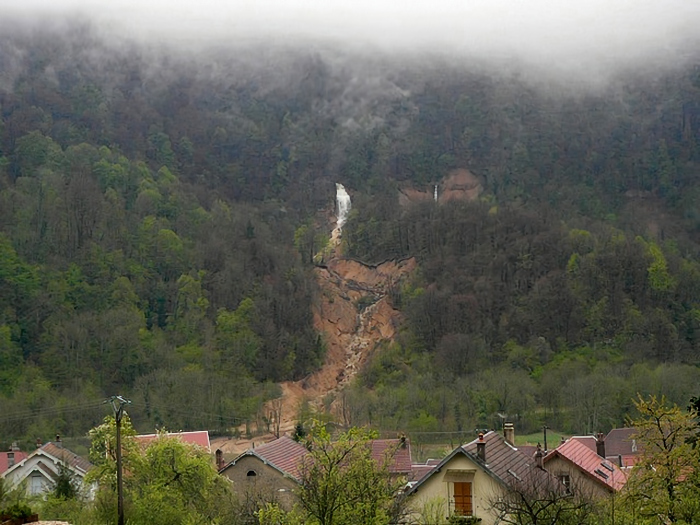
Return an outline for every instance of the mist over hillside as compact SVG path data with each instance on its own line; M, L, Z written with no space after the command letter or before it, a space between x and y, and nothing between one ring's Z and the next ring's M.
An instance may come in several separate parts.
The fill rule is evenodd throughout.
M369 263L415 257L419 267L410 279L386 294L405 320L396 339L380 348L347 392L352 422L414 432L495 426L498 412L514 415L527 430L545 423L574 433L593 432L621 424L636 392L660 392L683 404L696 391L700 342L700 177L700 59L686 2L660 13L649 3L583 3L577 15L543 1L530 3L531 12L497 2L460 24L446 1L396 14L380 1L342 18L343 9L301 4L293 14L274 3L222 13L217 27L156 5L147 17L135 3L119 14L78 3L57 6L70 17L17 9L0 24L0 374L0 440L29 439L35 434L80 434L103 417L99 400L116 391L132 398L136 426L229 429L242 423L265 426L265 401L279 394L275 382L304 379L324 362L325 338L314 329L312 310L320 301L314 266L326 264L337 181L345 185L354 203L337 252ZM431 196L446 190L449 176L469 172L476 197L436 204ZM217 8L204 4L187 12L209 17ZM497 33L479 27L479 21L498 21ZM400 195L428 195L406 203Z

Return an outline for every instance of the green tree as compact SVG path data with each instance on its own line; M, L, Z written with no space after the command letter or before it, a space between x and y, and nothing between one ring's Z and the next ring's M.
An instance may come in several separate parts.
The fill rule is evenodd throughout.
M218 475L209 455L202 449L162 433L144 448L134 439L135 432L127 414L122 418L122 441L125 495L128 522L134 525L160 525L214 523L232 510L233 497L224 479ZM116 428L114 418L109 415L102 424L89 432L92 442L89 456L95 467L88 475L86 482L98 481L100 487L96 506L103 511L102 520L111 522L116 512Z
M251 298L244 298L233 313L222 308L218 313L216 321L216 342L222 369L233 375L239 375L241 365L248 370L253 369L261 343L260 337L254 332L251 326L255 313L255 304Z
M394 504L404 480L397 479L391 476L388 469L388 461L378 463L371 455L371 441L376 435L366 429L354 428L341 434L334 442L324 426L316 421L305 441L310 451L301 468L302 483L298 495L300 507L305 523L321 525L377 525L390 523L395 511Z
M0 325L0 393L5 394L9 394L13 392L14 387L20 379L20 374L23 361L21 350L11 339L11 329L6 325Z
M88 434L91 441L91 446L89 452L89 459L95 467L86 475L85 483L97 482L101 490L116 491L116 422L114 416L106 416L102 424L91 429ZM130 471L135 467L136 459L139 454L139 446L135 439L136 432L133 427L128 414L124 413L121 422L121 438L123 467L125 471Z
M692 406L688 412L675 405L669 406L666 399L653 396L646 398L639 396L635 404L639 417L631 422L637 431L634 437L641 452L639 461L635 464L625 488L622 501L624 510L639 524L662 524L676 523L683 524L698 523L700 519L700 458L692 445L698 431L696 420L697 414Z
M75 499L78 495L79 491L79 487L69 466L62 462L58 466L58 473L54 481L52 493L53 496L58 499L68 500Z
M209 523L216 523L226 510L222 503L232 502L232 496L224 478L218 475L209 455L202 449L185 443L178 439L161 434L146 449L144 454L140 455L129 475L129 496L131 507L130 523L148 525L163 525Z

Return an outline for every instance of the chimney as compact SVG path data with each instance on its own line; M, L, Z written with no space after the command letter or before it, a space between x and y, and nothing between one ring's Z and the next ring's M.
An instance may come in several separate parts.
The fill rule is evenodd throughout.
M544 454L541 447L540 442L539 444L538 442L536 451L534 455L536 467L541 468L539 469L544 469L543 464L543 460Z
M54 443L57 447L62 448L62 443L59 434L56 434L56 438Z
M10 450L14 452L20 451L20 449L16 441L13 441L11 445Z
M36 443L36 448L41 448L42 446L42 442L41 438L37 438Z
M221 470L224 466L223 451L222 453L221 449L217 449L215 453L217 470Z
M407 439L405 435L403 434L402 434L399 439L400 441L400 448L405 449L407 444Z
M514 439L515 435L514 424L507 421L504 425L503 431L505 440L512 446L515 446Z
M477 445L477 455L485 464L486 462L486 446L483 433L479 433L479 435Z
M560 445L562 445L566 443L566 438L563 436L562 436L560 441Z
M15 462L15 458L14 451L10 450L12 451L7 452L7 464L8 468L14 466Z
M604 443L605 436L603 433L599 433L597 434L596 435L596 453L603 458L607 457L606 456L605 447L605 441Z
M624 468L623 459L622 455L619 454L618 457L618 465L620 468Z

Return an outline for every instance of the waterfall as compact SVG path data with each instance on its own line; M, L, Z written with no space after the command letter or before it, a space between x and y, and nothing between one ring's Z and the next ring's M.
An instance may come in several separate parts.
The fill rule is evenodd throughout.
M341 229L346 221L351 208L351 202L350 197L346 190L342 184L336 183L336 196L338 209L337 214L337 229Z
M438 184L434 185L434 201L437 202L438 200Z

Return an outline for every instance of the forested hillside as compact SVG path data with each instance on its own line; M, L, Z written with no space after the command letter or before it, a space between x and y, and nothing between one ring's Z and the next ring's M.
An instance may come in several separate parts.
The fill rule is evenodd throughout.
M345 184L353 199L353 211L344 229L343 253L370 262L413 256L420 266L410 283L392 293L393 305L406 316L399 339L378 352L346 398L353 424L369 423L383 430L464 430L498 425L500 412L532 430L543 424L582 434L622 424L636 392L662 392L681 405L699 392L700 332L700 56L658 69L622 71L604 82L589 85L533 74L516 65L496 71L478 62L270 46L182 50L101 38L90 25L74 24L66 31L7 24L0 36L0 440L83 433L103 418L103 398L118 392L132 399L135 426L224 429L261 416L262 402L277 394L276 382L304 377L323 362L324 341L313 329L311 308L319 291L313 278L314 255L324 247L331 229L336 181ZM484 189L476 201L399 203L399 188L431 192L455 168L470 169Z

